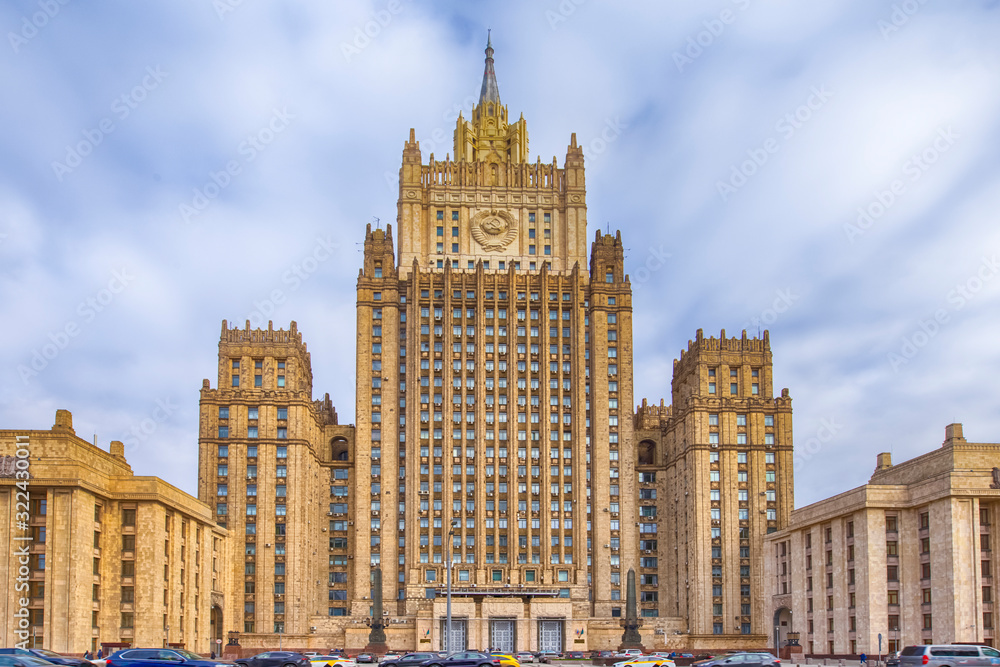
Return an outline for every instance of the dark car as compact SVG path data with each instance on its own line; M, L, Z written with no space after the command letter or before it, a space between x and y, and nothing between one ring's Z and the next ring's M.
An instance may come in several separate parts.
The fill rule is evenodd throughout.
M482 652L472 651L461 651L447 654L446 657L436 657L428 660L422 663L412 663L421 665L424 667L496 667L500 663L499 659Z
M91 663L84 659L61 655L52 651L43 649L4 648L0 650L0 655L28 656L40 659L52 664L63 665L74 667L92 667Z
M0 654L0 667L50 667L54 664L40 658L30 655Z
M585 659L585 654L581 651L570 651L565 655L569 659Z
M120 650L107 658L106 667L163 667L167 665L184 665L190 667L212 667L226 661L206 659L199 655L183 649L170 649L154 648L150 649L138 648Z
M780 667L780 660L771 654L764 652L739 652L692 663L698 667Z
M355 659L357 663L374 663L378 661L374 654L370 653L359 653Z
M236 660L235 663L244 667L311 667L311 663L307 657L299 653L284 651L269 651L247 658Z
M409 666L413 666L439 658L438 653L430 652L411 652L394 659L385 660L381 663L382 667L390 665Z

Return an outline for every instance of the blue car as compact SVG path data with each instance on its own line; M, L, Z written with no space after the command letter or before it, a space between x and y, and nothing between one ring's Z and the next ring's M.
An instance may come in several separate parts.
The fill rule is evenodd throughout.
M215 667L219 665L233 665L233 663L219 660L208 659L187 650L174 648L169 649L155 648L149 649L136 648L121 650L108 657L105 667L170 667L180 665L188 667Z

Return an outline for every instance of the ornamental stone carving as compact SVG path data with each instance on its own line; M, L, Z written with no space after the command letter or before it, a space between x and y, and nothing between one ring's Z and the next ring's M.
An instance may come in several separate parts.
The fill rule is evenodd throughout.
M506 249L517 237L517 228L513 217L508 211L492 209L480 211L471 219L471 232L474 239L485 250L491 252L500 252Z

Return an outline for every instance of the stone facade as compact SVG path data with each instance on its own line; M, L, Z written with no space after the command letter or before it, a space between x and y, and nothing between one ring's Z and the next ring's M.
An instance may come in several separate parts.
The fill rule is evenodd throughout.
M878 454L876 469L868 484L792 512L789 526L765 538L765 585L771 600L766 619L772 620L772 646L775 631L782 646L789 631L799 632L805 654L878 654L878 634L883 635L882 652L891 652L909 644L983 642L996 647L993 608L994 582L1000 573L993 551L1000 546L997 532L991 529L1000 517L1000 444L968 443L960 423L947 426L945 443L939 449L894 466L889 454Z
M27 518L18 517L25 498L11 469L0 479L0 511L10 518L0 528L0 542L12 549L0 562L0 578L9 594L0 597L0 611L6 620L0 627L0 644L11 647L25 638L16 634L20 597L29 600L28 644L63 652L96 651L104 642L148 646L176 645L203 652L211 651L212 640L222 636L222 613L230 599L228 573L222 568L228 544L228 531L215 523L212 508L155 477L134 476L121 442L111 442L110 453L78 437L72 427L72 414L60 409L51 431L0 430L0 456L15 457L19 449L30 451ZM19 571L22 564L14 550L24 547L30 552L27 577Z

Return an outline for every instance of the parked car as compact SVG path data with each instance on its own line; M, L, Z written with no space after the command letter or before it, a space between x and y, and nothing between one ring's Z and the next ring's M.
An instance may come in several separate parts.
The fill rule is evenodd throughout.
M174 648L167 649L161 648L132 648L116 652L107 658L105 667L162 667L167 661L172 665L182 665L186 667L214 667L219 664L233 664L223 660L208 659L187 650Z
M585 654L581 651L570 651L565 655L569 659L585 659Z
M642 651L639 649L627 649L617 652L614 657L618 657L627 658L637 657L642 655Z
M518 660L511 654L499 652L490 652L490 656L499 660L501 667L520 667Z
M559 652L551 651L543 651L538 654L538 659L540 663L550 663L554 660L559 659L563 656Z
M427 667L499 667L500 660L486 653L474 651L461 651L447 654L445 658L437 657L418 664Z
M353 659L345 657L341 654L331 654L327 655L319 655L310 658L309 662L314 667L356 667L357 663Z
M515 655L517 660L521 663L535 663L536 659L533 653L527 652L520 652Z
M249 658L237 659L235 663L244 667L312 667L310 660L303 655L299 653L283 651L271 651L258 654Z
M916 666L937 667L954 667L959 664L971 666L1000 664L1000 651L991 647L972 645L917 645L905 647L899 654L899 667L912 667Z
M36 648L32 649L12 648L4 648L0 650L0 655L7 655L28 656L40 659L52 664L65 665L72 667L91 667L91 663L85 659L68 656L64 656L49 650Z
M380 664L384 664L388 661L394 661L399 659L403 654L396 651L390 651L381 657Z
M763 652L737 652L693 663L699 667L780 667L780 660L776 657L769 653Z
M615 652L610 650L603 650L599 652L599 658L610 658L614 657Z
M615 667L675 667L674 661L669 658L660 656L644 656L640 655L633 658L615 663Z
M387 655L382 663L382 667L387 667L387 665L402 667L413 666L439 658L438 654L433 652L410 652L391 660Z
M372 653L359 653L355 659L357 663L377 663L378 661L376 656Z
M50 667L54 664L42 659L31 655L0 654L0 667Z

